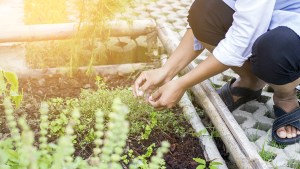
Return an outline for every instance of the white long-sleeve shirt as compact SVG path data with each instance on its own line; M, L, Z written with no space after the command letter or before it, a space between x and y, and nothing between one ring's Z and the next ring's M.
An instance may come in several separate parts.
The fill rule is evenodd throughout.
M229 66L242 66L245 61L251 56L251 49L256 39L262 34L279 26L285 26L290 28L296 32L300 37L300 0L224 0L224 2L232 8L235 12L233 15L233 21L232 25L229 29L224 38L216 47L213 52L214 56L222 63Z

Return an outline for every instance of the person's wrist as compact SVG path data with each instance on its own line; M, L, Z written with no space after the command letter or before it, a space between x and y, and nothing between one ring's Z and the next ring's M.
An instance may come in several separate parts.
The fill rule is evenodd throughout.
M190 87L188 82L182 77L181 77L177 79L176 79L175 83L179 85L180 89L183 89L181 90L185 91Z
M172 80L173 78L176 74L174 68L171 67L167 65L163 65L165 66L162 66L162 71L163 71L165 75L165 79L168 81Z

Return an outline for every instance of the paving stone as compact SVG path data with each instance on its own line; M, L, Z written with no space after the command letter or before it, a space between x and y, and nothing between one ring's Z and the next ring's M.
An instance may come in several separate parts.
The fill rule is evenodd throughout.
M278 154L274 160L272 162L273 167L284 168L282 167L288 168L290 167L287 167L287 165L288 164L287 161L289 160L289 156L288 158L285 153L282 153Z
M266 135L266 131L261 130L257 129L249 128L250 129L245 129L245 133L249 140L253 142L252 143L261 137L265 135Z
M296 144L290 145L285 148L284 147L284 151L290 159L300 160L300 143Z

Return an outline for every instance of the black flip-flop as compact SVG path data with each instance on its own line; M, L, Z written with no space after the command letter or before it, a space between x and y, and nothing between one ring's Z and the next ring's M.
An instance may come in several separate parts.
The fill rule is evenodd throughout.
M288 145L290 144L299 143L300 141L300 135L295 136L297 137L291 138L281 138L277 135L276 131L281 127L283 127L289 125L294 127L299 130L300 130L300 107L289 113L286 112L279 107L275 105L273 106L274 112L275 116L276 114L277 119L274 121L272 129L272 136L274 140L275 141L280 144Z
M228 82L221 88L217 90L217 92L229 110L232 111L234 110L243 104L249 101L254 100L261 96L262 90L263 89L257 90L259 91L254 91L250 89L246 88L239 87L235 87L231 88L232 83L237 80L234 78L232 78L230 82ZM236 96L240 96L241 98L234 102L232 95Z

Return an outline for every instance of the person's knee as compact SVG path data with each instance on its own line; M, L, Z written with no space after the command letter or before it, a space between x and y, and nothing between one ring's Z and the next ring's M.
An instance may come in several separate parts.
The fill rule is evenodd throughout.
M257 55L257 60L267 61L269 61L265 63L271 64L275 64L271 67L278 65L276 64L281 62L279 61L284 61L282 60L287 58L283 57L280 57L280 53L285 50L288 49L288 43L289 41L285 34L286 33L281 30L282 31L273 30L275 31L270 31L264 34L258 38L255 42L253 46L253 55Z
M289 82L289 78L294 78L292 73L295 73L295 76L298 76L299 72L297 72L298 66L297 60L293 54L294 50L297 54L299 52L295 50L296 44L294 43L298 43L297 39L290 38L293 33L289 28L283 27L279 27L275 29L264 34L258 38L255 42L253 46L252 52L252 56L250 60L252 64L252 69L253 73L263 80L268 83L281 84ZM276 79L280 77L286 79L282 81L281 80L277 81Z
M233 16L234 10L229 7L226 3L220 0L195 0L190 8L188 17L188 22L190 26L193 31L195 37L200 41L204 42L213 46L216 46L221 40L225 38L225 35L229 28L232 24L233 20Z
M204 0L195 0L191 6L188 12L188 14L187 19L189 24L192 29L200 25L205 22L206 15L208 15L208 12L204 12L202 7L207 5L204 4L208 2ZM202 15L205 14L204 16Z

